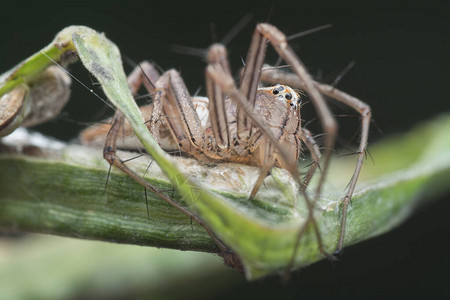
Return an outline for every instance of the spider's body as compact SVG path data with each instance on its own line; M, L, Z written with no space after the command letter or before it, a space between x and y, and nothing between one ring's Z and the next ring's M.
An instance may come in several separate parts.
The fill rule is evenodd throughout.
M296 161L300 154L301 150L302 130L301 132L300 96L290 87L283 85L277 85L272 87L258 88L254 108L255 113L261 117L265 122L271 133L278 139L279 143ZM228 114L231 120L235 120L229 126L231 134L235 143L239 143L241 147L235 146L239 151L229 159L229 161L242 163L261 167L265 165L265 151L267 151L267 144L271 144L264 136L262 132L256 128L250 126L243 131L239 132L240 142L238 142L236 120L235 109ZM282 168L287 168L286 164L289 163L284 160L276 153L274 153L274 166ZM226 101L231 103L231 100Z
M238 132L237 127L237 106L230 98L225 99L225 108L227 123L227 128L223 129L228 131L230 138L230 144L220 144L214 138L212 123L208 109L210 100L206 97L192 97L192 103L200 121L203 133L202 142L203 147L197 147L193 142L181 141L176 140L175 130L170 124L176 123L172 126L183 126L177 121L168 122L169 116L162 117L159 129L159 141L163 149L167 151L178 151L206 162L231 162L257 166L264 166L264 157L268 143L262 132L249 124L247 128ZM286 85L279 84L274 86L259 88L256 93L256 97L254 109L255 113L263 119L274 136L278 137L280 145L287 149L293 158L300 156L302 135L300 112L301 97L296 91ZM82 142L89 145L100 145L104 143L104 137L111 126L104 124L97 124L82 132ZM138 143L130 126L127 122L124 127L124 138L117 141L120 148L128 148L135 147ZM150 118L153 111L153 105L141 107L144 117ZM274 167L287 168L286 163L281 157L275 156ZM180 120L179 116L174 118Z
M356 167L343 200L341 230L337 248L341 249L343 245L346 219L346 212L360 172L366 148L371 114L369 105L330 86L313 81L298 57L289 46L285 35L271 24L258 24L254 32L242 75L238 87L234 82L228 62L225 47L216 43L208 49L208 64L205 71L207 98L196 99L191 97L179 73L173 70L169 70L160 75L154 66L147 62L143 63L130 74L128 81L132 92L136 93L143 83L153 98L153 105L142 109L144 117L148 120L148 128L157 141L167 149L175 149L207 162L234 162L263 167L262 171L250 196L255 195L271 167L275 166L287 169L300 185L300 191L307 202L310 213L307 221L315 224L313 216L313 205L305 191L309 182L318 166L321 155L317 146L309 131L301 127L300 108L300 96L293 88L305 90L317 111L324 133L325 156L315 195L320 195L337 132L337 123L327 107L323 95L331 97L353 108L361 114L361 136ZM117 112L112 125L89 129L82 134L82 140L89 141L108 132L104 152L105 158L112 164L116 165L147 188L158 193L156 188L142 181L140 177L127 167L115 154L116 143L121 146L122 138L117 139L120 130L127 138L132 132L127 123L122 127L123 116ZM263 65L268 42L272 45L279 55L290 67L293 73L287 73L273 69L263 71ZM307 146L313 161L305 177L301 181L297 168L297 160L302 150L301 141ZM260 88L261 78L276 86ZM316 226L316 232L319 246L323 251L319 232ZM196 215L187 212L183 208L177 207L192 217Z

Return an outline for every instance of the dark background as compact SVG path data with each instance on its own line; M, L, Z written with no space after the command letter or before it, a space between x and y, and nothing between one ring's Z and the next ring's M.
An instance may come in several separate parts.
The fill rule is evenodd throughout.
M191 93L204 86L203 77L204 62L201 58L174 53L171 48L174 44L206 49L214 40L220 40L247 12L253 15L252 21L229 43L230 60L236 72L241 65L241 57L246 57L246 50L256 21L269 21L289 35L321 25L333 24L333 28L295 40L291 44L315 77L329 84L353 60L356 64L338 84L339 88L369 103L373 109L374 119L380 130L372 126L370 143L386 135L403 132L423 121L449 110L448 83L449 51L449 5L444 2L427 2L421 6L393 4L374 7L363 1L364 6L319 3L315 5L310 3L294 6L288 2L259 1L251 4L241 3L209 3L200 5L190 2L181 6L172 3L122 1L118 3L98 1L83 5L72 2L21 4L2 8L1 26L0 71L6 71L20 61L49 43L57 32L68 25L85 25L103 32L120 47L123 56L137 62L146 59L156 61L162 69L175 68L181 72ZM450 202L444 197L423 209L397 229L385 235L346 249L343 257L337 262L322 261L295 274L289 284L283 286L278 278L266 279L259 282L232 287L222 298L275 297L282 291L287 299L296 295L315 297L324 296L336 298L423 297L443 298L450 295L446 285L449 278L450 258L450 227L447 219L450 211ZM78 85L73 83L74 93L61 118L36 128L48 134L66 140L74 139L83 126L80 122L92 122L103 118L103 104ZM357 120L340 120L344 129L339 138L346 142L358 127ZM86 84L91 85L93 79L77 63L69 69ZM333 104L335 114L353 114L352 110ZM269 50L268 62L274 63L278 57ZM304 115L306 119L313 117L306 104ZM312 122L311 126L316 133L319 129ZM125 70L131 70L130 65L125 62Z

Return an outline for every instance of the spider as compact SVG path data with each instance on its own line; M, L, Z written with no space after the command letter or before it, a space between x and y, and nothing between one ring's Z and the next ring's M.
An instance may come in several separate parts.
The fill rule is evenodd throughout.
M319 182L315 191L316 198L320 194L326 175L338 127L326 104L322 94L335 99L355 109L361 116L361 135L356 166L345 196L342 200L341 228L337 245L337 252L343 248L347 211L362 165L366 150L371 114L370 107L360 100L330 86L313 81L301 61L288 44L285 35L273 25L261 23L256 26L238 88L233 80L227 58L226 48L222 45L216 43L209 48L207 58L208 64L205 71L207 97L191 97L179 73L173 69L160 74L152 64L144 62L129 75L128 82L133 94L137 92L142 83L153 97L153 104L142 108L143 116L149 119L147 126L157 141L167 150L177 149L192 156L201 161L212 162L234 162L262 167L260 175L250 195L255 196L261 184L272 167L286 168L298 183L308 205L310 213L309 220L313 221L312 215L313 201L309 200L305 191L320 162L322 156L317 145L309 131L301 126L301 96L295 89L305 90L310 96L320 119L325 135L324 145L325 149ZM104 152L105 158L113 165L117 166L145 186L148 186L115 155L117 143L124 148L125 144L116 138L121 127L129 140L132 132L130 127L123 123L123 116L117 111L111 125L97 125L86 130L80 135L83 142L89 144L95 143L108 132ZM269 42L294 73L287 73L272 68L263 68L267 45ZM301 181L297 168L297 160L302 150L303 142L310 152L313 161L305 177ZM261 81L276 85L268 87L259 87ZM321 248L320 235L316 229L316 234ZM199 218L194 219L202 225Z

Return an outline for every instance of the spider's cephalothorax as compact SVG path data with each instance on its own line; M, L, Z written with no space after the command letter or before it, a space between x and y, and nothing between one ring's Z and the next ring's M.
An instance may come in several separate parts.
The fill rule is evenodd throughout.
M283 147L289 153L291 157L297 159L300 154L302 137L300 108L299 104L301 100L299 94L288 86L279 84L278 85L269 87L259 88L256 93L256 97L253 110L256 114L261 117L272 134L277 138L279 145ZM229 161L245 163L250 165L263 166L267 160L265 152L268 151L272 153L274 166L288 169L287 168L288 161L283 160L277 152L272 149L268 150L266 146L270 143L259 128L251 126L245 130L239 132L241 147L239 155L230 157ZM236 129L236 122L229 124L235 139L237 136ZM233 114L230 119L235 118L237 117Z

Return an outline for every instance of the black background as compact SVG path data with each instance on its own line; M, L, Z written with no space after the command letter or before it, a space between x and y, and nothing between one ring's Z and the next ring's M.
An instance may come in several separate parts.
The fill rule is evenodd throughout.
M383 133L373 127L370 142L374 142L387 134L404 132L420 122L449 110L448 98L449 36L449 6L443 2L428 2L420 6L393 4L375 7L363 1L363 6L319 3L301 3L295 6L288 2L220 3L210 2L202 5L191 2L184 4L124 1L118 3L99 1L87 4L39 2L3 7L0 22L0 71L6 71L20 61L49 43L57 32L68 25L85 25L103 32L120 47L123 56L137 62L146 59L155 61L164 69L175 68L181 72L191 93L202 87L204 62L200 58L179 54L170 50L174 44L206 49L215 39L214 34L219 41L245 14L252 13L253 19L228 46L232 65L236 72L241 65L256 21L269 21L289 35L325 24L333 24L332 28L291 42L291 44L315 77L329 84L353 60L356 66L337 84L339 88L362 99L371 105L375 122ZM323 261L295 274L289 284L283 286L277 278L231 287L222 298L272 298L284 293L285 298L314 297L326 296L336 298L423 297L444 298L450 294L446 285L449 278L450 255L449 201L443 197L433 205L422 209L404 224L390 233L346 249L345 254L338 262ZM92 122L102 118L102 103L81 87L73 84L74 93L62 117L36 128L46 133L65 140L74 139L82 126L79 122ZM70 67L71 71L85 83L91 85L92 80L78 63ZM352 135L358 124L343 120L342 141ZM353 112L337 104L334 112L347 114ZM277 58L273 51L268 53L268 62L274 63ZM127 71L131 70L130 65L124 64Z

